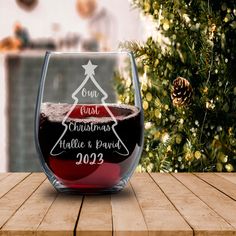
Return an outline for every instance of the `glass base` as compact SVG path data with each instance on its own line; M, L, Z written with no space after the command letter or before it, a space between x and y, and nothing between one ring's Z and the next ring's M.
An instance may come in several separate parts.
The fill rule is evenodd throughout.
M117 193L124 189L128 181L128 179L124 179L120 180L117 184L109 188L105 188L97 186L98 185L95 186L91 184L81 185L83 184L76 184L68 186L63 185L61 182L54 177L50 178L52 179L49 178L49 180L58 192L71 194L88 195L95 195L108 194L112 194Z

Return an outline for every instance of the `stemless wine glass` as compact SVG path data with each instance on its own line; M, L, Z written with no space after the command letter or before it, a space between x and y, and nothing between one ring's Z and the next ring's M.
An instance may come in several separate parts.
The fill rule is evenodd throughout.
M128 52L76 53L47 52L45 56L36 108L35 123L35 140L42 167L52 185L60 192L77 192L83 194L92 194L116 192L123 189L139 162L143 146L143 113L137 73L134 59L132 53Z

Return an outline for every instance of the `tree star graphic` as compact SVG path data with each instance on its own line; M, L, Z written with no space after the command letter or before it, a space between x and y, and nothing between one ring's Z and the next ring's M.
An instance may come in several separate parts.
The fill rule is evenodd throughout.
M85 75L92 76L90 75L95 75L95 72L94 71L97 66L98 65L93 65L90 60L89 60L87 65L82 65L82 66L85 70Z

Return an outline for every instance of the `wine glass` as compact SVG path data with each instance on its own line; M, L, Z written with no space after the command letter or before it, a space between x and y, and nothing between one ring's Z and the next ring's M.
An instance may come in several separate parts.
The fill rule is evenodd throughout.
M46 52L37 100L35 119L35 141L42 167L49 180L58 191L65 192L75 192L86 194L112 193L123 189L138 164L143 149L143 113L137 72L134 58L131 52L105 52L98 53Z

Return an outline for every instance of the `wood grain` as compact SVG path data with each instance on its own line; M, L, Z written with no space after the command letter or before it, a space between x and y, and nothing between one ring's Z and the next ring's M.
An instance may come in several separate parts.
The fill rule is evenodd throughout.
M236 200L236 185L233 183L220 176L213 173L196 173L197 176L213 186L226 194L235 200Z
M57 195L56 191L54 189L48 181L49 180L45 180L41 186L33 193L19 209L9 220L2 228L0 232L4 235L9 235L7 236L16 235L20 235L24 236L33 235L42 221L45 215L55 199Z
M177 173L179 174L174 174L175 177L202 200L203 201L223 218L231 225L236 229L236 219L235 215L236 211L236 201L233 200L226 195L211 186L194 175L190 175L186 173Z
M134 191L143 213L149 232L152 232L148 235L168 236L173 235L179 236L177 235L183 236L192 235L193 233L190 227L175 208L170 202L164 194L147 173L146 174L142 173L143 174L136 174L132 177L131 181Z
M0 173L0 181L10 175L12 173Z
M5 194L0 200L0 230L2 227L6 222L17 210L31 195L45 179L47 177L43 174L37 173L36 175L35 173L30 175L20 183L14 187L11 191Z
M3 196L9 191L16 185L24 179L29 175L31 174L29 173L13 173L7 176L5 177L7 178L2 179L0 183L1 186L0 191L0 199Z
M164 174L152 173L151 175L155 181L164 192L170 201L174 204L176 208L194 230L194 235L200 236L204 235L210 235L214 236L223 235L227 236L228 235L234 235L234 228L230 225L223 219L214 211L181 183L179 181L169 174Z
M126 188L118 194L99 196L88 196L66 195L56 192L43 173L0 173L0 236L47 236L124 236L203 236L221 236L236 235L236 202L235 198L236 174L216 173L198 173L194 174L186 173L167 174L151 173L134 174Z
M235 184L236 184L236 173L216 173L216 175L220 176L222 179L222 177L231 182Z
M37 236L63 236L67 235L69 236L73 236L75 226L78 215L82 202L82 196L59 194L55 200L50 207L50 208L46 214L37 230Z
M110 195L106 195L104 196L85 196L85 198L83 204L82 211L81 209L79 220L77 225L76 234L82 236L112 236L112 218L111 201L111 197Z
M111 198L112 211L113 223L113 235L118 236L148 236L148 232L144 217L141 210L132 188L129 183L128 185L125 190L124 190L118 194L112 195Z

